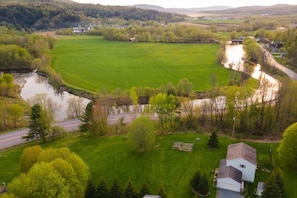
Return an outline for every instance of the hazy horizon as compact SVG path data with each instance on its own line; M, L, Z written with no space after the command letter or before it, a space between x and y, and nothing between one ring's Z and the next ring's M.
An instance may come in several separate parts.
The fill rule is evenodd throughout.
M151 5L160 6L164 8L199 8L215 6L228 6L232 7L251 6L256 6L254 5L263 6L269 6L279 4L284 4L297 5L297 4L296 0L267 0L257 1L259 0L241 1L227 0L222 2L221 0L205 1L207 0L201 1L193 0L187 1L183 0L170 1L166 0L128 0L124 1L120 0L74 0L75 2L84 3L89 3L105 5L117 5L126 6L140 4L147 4Z

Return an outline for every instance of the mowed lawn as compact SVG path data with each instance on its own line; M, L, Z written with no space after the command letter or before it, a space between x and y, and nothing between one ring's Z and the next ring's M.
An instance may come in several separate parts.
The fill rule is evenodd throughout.
M218 167L220 159L225 158L228 144L241 141L222 137L219 138L219 143L220 149L214 150L207 148L207 142L210 135L190 132L189 133L179 134L161 135L157 136L157 142L154 150L143 154L131 151L128 146L126 138L122 135L110 137L98 138L94 138L87 135L66 138L52 143L41 144L44 147L61 147L66 146L79 155L88 164L93 179L96 183L102 178L104 178L109 187L114 179L118 179L122 187L125 187L129 179L133 184L138 191L146 180L153 194L157 192L161 185L169 198L189 198L193 197L189 184L191 178L197 170L206 174L209 180L211 195L210 197L215 197L216 190L212 185L213 175L212 170ZM24 146L9 150L0 152L0 182L4 181L8 182L19 173L19 158ZM268 146L272 149L273 158L276 158L276 149L279 144L247 143L257 149L258 159L258 163L263 167L271 168ZM175 141L194 143L194 151L191 153L170 149ZM258 181L265 181L269 174L264 172L258 171L255 184L249 185L248 191L251 196ZM290 178L292 183L296 182L296 178ZM292 185L289 182L285 185ZM200 141L195 140L200 137Z
M170 82L176 85L181 78L188 78L194 85L194 90L201 91L206 90L211 88L211 79L214 74L216 78L217 85L226 85L230 78L230 72L216 63L216 54L220 45L212 44L176 44L154 43L136 43L107 41L98 36L68 36L66 37L58 37L55 47L52 51L53 59L52 66L62 77L66 84L79 88L95 92L102 90L112 91L118 88L124 89L129 89L134 86L139 87L151 87L155 88L161 85L165 86Z

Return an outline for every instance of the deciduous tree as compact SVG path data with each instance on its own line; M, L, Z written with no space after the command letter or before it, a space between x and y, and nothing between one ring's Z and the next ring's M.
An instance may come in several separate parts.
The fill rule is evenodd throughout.
M278 150L278 155L280 160L279 160L282 166L286 168L289 168L293 170L296 170L297 166L297 123L294 123L285 130L283 134L283 137L280 143Z
M132 149L137 151L142 152L152 149L155 143L155 135L153 123L149 120L149 118L143 116L134 120L129 129L128 134L128 142Z

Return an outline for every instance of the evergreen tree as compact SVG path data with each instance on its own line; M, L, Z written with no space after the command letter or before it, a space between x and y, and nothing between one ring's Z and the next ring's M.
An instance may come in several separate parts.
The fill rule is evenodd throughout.
M80 117L80 119L83 123L80 126L80 130L81 132L85 132L89 130L90 126L92 111L93 103L92 101L88 103L85 109L85 110L84 114Z
M111 187L109 194L109 198L121 198L125 197L123 195L123 190L121 188L117 179L115 179Z
M138 196L137 192L134 188L131 182L129 181L125 190L124 195L125 198L138 198Z
M201 181L201 175L199 171L197 171L193 177L190 182L190 185L193 191L198 192L199 188L199 185Z
M108 198L108 189L106 184L103 178L102 177L96 189L96 196L94 197L99 198Z
M269 177L267 181L265 182L265 186L264 190L262 194L262 198L272 198L270 197L277 198L283 198L284 196L284 190L283 181L279 172L278 171L273 173L269 176Z
M216 132L214 131L213 131L208 141L208 147L210 148L214 148L215 149L219 147L218 145L218 141Z
M162 187L163 186L161 186L158 192L158 195L162 198L167 198L167 196Z
M29 139L31 139L35 137L39 137L45 142L48 134L47 132L50 127L50 119L47 112L44 110L40 104L35 104L31 107L31 111L29 129L30 129L27 135L22 138Z
M146 182L145 182L142 187L140 191L140 197L142 197L146 195L146 194L150 194L150 191L148 186Z
M209 185L208 180L206 174L202 174L204 175L202 176L200 182L198 186L198 193L202 195L207 195L209 192Z

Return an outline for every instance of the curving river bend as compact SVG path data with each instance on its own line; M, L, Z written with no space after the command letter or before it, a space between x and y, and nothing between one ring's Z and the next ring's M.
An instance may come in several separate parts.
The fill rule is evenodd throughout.
M79 97L64 91L58 94L55 90L48 82L47 78L36 73L27 73L25 74L14 74L16 83L22 86L20 95L24 100L28 100L34 97L38 94L45 94L53 101L58 104L59 108L55 115L55 120L60 121L68 119L67 112L68 105L71 98L81 98ZM276 97L276 93L281 85L278 80L261 71L261 66L257 65L251 75L254 78L259 80L260 84L259 89L255 91L253 98L259 101L260 97L262 96L263 86L265 86L265 90L266 92L264 100L272 100ZM243 63L242 59L245 55L242 45L226 45L226 61L224 65L226 67L234 70L243 71ZM205 99L193 100L192 102L194 106L199 106L212 102L207 98ZM81 97L83 104L84 109L89 100ZM221 101L221 105L225 104L224 100L221 96L217 99ZM130 112L133 108L131 105ZM124 111L118 111L122 113Z

